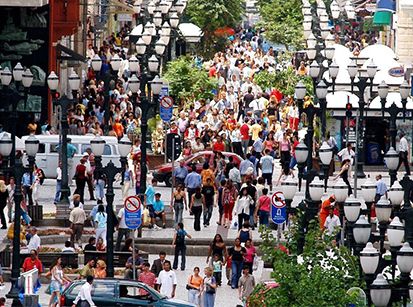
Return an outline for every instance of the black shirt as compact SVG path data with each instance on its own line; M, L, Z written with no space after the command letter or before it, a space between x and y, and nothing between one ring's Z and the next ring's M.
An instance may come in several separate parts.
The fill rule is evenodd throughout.
M205 198L205 202L207 206L209 206L213 205L213 201L215 192L214 187L210 186L204 186L202 189L202 194L203 194Z
M244 104L244 108L249 108L249 105L255 98L253 94L248 93L246 94L245 94L243 98Z
M243 247L241 247L241 250L237 251L234 247L230 247L228 251L229 256L232 256L232 261L243 261L243 254L247 253L246 252L246 249Z
M84 250L87 251L96 251L96 246L93 245L88 243L87 245L86 243Z

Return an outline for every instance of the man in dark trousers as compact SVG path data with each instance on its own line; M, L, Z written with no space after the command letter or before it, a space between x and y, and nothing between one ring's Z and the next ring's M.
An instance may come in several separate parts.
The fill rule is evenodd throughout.
M165 263L166 253L163 251L162 250L159 254L159 258L155 260L154 261L152 265L151 270L156 276L157 278L159 274L163 269L163 264Z

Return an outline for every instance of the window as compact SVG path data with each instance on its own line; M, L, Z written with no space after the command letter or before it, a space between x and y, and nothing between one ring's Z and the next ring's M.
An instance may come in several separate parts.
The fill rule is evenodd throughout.
M115 295L115 284L113 283L107 283L95 282L93 286L92 295L98 297L103 297L101 296L110 297L114 297Z
M75 296L79 293L81 288L83 284L84 283L79 283L75 285L69 292L71 294L75 295Z
M153 299L151 293L147 292L143 287L136 285L122 285L121 283L119 291L119 296L122 298L130 298L142 300L151 300Z
M50 144L50 153L57 153L59 152L59 148L58 144Z
M110 155L112 154L111 145L105 144L103 155ZM85 151L86 153L86 149L91 148L91 145L89 144L81 144L81 153L82 155Z
M39 146L37 154L38 153L45 153L45 144L40 143Z

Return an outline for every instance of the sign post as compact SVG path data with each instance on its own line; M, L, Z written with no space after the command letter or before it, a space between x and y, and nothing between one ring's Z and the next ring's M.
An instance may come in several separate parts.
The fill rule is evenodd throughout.
M173 114L173 101L172 97L168 96L165 96L161 99L160 104L160 115L161 119L165 122L169 122L172 118Z
M281 238L281 225L286 222L287 212L286 207L285 198L282 192L276 192L272 195L271 208L271 218L274 223L278 225L277 230L277 237L279 241Z
M125 223L127 227L133 231L133 235L132 248L133 248L132 255L132 260L133 280L137 279L136 278L135 247L135 234L136 230L141 226L142 222L142 207L140 198L137 196L131 196L126 198L124 204Z

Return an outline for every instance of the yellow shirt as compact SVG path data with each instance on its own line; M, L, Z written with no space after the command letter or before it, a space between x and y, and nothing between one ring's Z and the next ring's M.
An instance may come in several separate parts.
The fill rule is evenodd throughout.
M259 132L263 130L262 129L261 125L260 125L256 123L257 124L252 125L250 128L250 132L252 135L252 140L255 141L258 137Z

